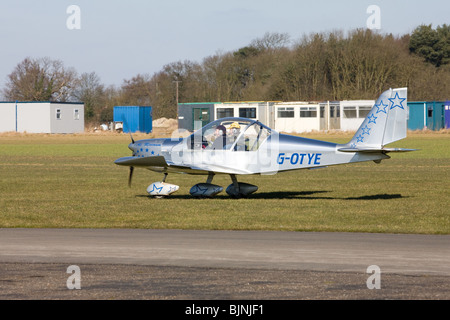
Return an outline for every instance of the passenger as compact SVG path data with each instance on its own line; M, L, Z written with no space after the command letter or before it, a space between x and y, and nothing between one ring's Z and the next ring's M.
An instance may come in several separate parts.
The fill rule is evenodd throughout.
M214 132L215 139L211 147L207 149L218 150L223 150L224 147L227 143L227 139L226 130L225 126L221 125L220 125L216 127L215 134Z

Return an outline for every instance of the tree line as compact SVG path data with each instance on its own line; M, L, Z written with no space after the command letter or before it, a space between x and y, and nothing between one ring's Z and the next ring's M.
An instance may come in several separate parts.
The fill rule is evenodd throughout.
M48 58L27 58L20 62L8 76L6 85L2 92L6 100L33 101L82 101L85 105L85 117L87 122L101 122L112 121L114 105L132 105L153 106L154 118L165 117L175 118L177 111L177 101L182 102L265 101L310 101L364 99L372 99L389 87L409 87L408 100L413 101L450 99L450 26L444 25L433 29L431 25L421 25L410 34L396 37L391 34L382 34L366 29L353 30L346 35L340 31L311 34L293 42L288 34L268 33L252 41L246 46L234 51L216 53L197 62L187 60L170 63L152 75L146 73L138 74L130 79L125 79L120 87L112 86L106 87L95 72L79 74L72 68L66 68L61 61Z

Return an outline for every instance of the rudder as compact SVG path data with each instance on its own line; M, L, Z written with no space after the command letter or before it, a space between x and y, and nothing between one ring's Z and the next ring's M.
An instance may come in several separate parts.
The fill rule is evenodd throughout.
M397 89L393 89L393 96L388 100L390 101L389 110L385 131L382 144L383 146L395 141L397 141L406 138L407 132L407 88L401 88Z

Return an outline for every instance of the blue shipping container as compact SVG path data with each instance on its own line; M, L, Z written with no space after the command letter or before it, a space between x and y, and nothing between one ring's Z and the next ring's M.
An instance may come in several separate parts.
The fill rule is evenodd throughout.
M123 132L129 133L130 132L137 132L148 133L152 132L152 106L114 106L114 114L113 118L114 122L123 122Z
M444 115L445 121L445 127L446 129L450 129L450 101L446 101L445 106L445 117Z
M409 117L408 120L408 130L421 130L425 128L432 130L439 130L445 127L444 116L444 107L445 103L436 101L430 101L426 102L408 102Z

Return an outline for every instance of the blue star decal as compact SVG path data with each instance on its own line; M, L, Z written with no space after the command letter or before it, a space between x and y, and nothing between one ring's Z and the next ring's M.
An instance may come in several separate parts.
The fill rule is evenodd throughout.
M356 148L356 144L354 143L353 142L350 146L350 148L355 149Z
M205 187L206 188L202 188L198 185L195 185L196 189L194 192L197 193L197 192L203 194L204 196L205 192L209 189Z
M363 142L363 138L364 139L362 135L359 135L357 138L357 142Z
M398 92L397 91L394 97L395 98L389 98L389 99L391 102L392 103L390 109L392 109L396 107L398 107L402 109L404 109L404 105L403 107L402 102L406 100L406 98L401 98L398 96ZM394 101L395 99L395 103Z
M152 149L151 154L152 155L154 155L154 151Z
M163 188L163 186L159 187L159 188L155 186L157 185L153 184L153 187L151 191L149 192L155 192L159 194L162 190Z
M384 104L382 100L381 99L380 104L374 106L378 107L377 108L377 112L376 112L377 114L381 112L385 113L386 115L387 113L386 109L388 106L388 104Z
M372 114L373 115L371 115L368 117L369 121L368 123L370 123L368 124L372 123L376 124L376 121L377 117Z
M371 128L368 128L367 124L364 128L361 129L363 130L362 135L366 134L369 135L370 135L370 132Z

